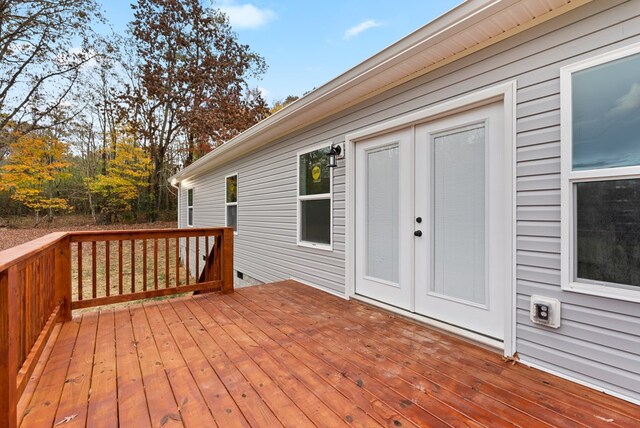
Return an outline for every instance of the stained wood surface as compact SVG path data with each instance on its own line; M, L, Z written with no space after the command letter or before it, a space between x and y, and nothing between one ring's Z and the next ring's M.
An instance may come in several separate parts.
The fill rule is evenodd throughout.
M21 427L52 427L69 413L78 415L65 425L109 426L264 427L291 426L350 426L373 427L459 426L476 427L527 426L640 427L640 407L530 368L503 362L501 356L469 343L361 303L341 299L292 281L246 288L224 295L201 295L150 302L121 309L88 313L63 325L39 379L27 387L33 394Z

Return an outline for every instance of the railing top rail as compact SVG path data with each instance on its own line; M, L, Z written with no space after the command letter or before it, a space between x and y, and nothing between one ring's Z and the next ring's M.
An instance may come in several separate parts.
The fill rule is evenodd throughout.
M226 227L196 228L189 228L144 229L130 230L113 230L91 231L75 231L69 232L72 242L102 241L121 240L139 239L191 237L208 235L209 236L220 236Z
M68 232L54 232L44 236L20 245L0 252L0 272L4 271L13 266L38 255L43 251L55 245L68 236Z

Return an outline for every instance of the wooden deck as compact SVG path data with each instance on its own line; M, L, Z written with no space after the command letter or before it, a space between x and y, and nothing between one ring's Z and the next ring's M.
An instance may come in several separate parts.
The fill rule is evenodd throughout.
M206 295L157 301L129 307L88 312L56 329L17 410L23 427L118 426L256 427L421 426L536 426L640 427L640 408L631 404L529 368L504 362L499 355L436 331L357 302L343 300L291 281L279 283L242 289L227 295Z

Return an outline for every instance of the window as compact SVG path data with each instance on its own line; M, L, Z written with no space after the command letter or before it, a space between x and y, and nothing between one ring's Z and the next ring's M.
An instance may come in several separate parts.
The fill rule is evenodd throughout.
M193 192L194 192L193 188L188 189L187 214L187 225L189 226L193 226L194 222L194 197Z
M329 145L306 152L298 153L298 244L317 248L332 249L332 176L331 169L327 165L327 155L330 149Z
M225 223L227 227L232 227L237 235L238 227L238 192L237 188L238 180L238 175L236 174L225 177Z
M562 116L562 289L640 302L640 43L626 48L563 68L561 72Z

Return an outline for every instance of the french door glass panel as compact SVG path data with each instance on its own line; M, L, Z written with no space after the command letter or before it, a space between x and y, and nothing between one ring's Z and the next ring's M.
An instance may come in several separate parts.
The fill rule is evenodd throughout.
M434 274L433 291L438 294L482 305L486 304L485 266L485 129L483 125L459 129L434 136L433 143L433 173L434 223L433 227L434 241Z
M366 152L366 275L371 278L383 280L395 284L399 283L399 146L395 145L375 149Z

